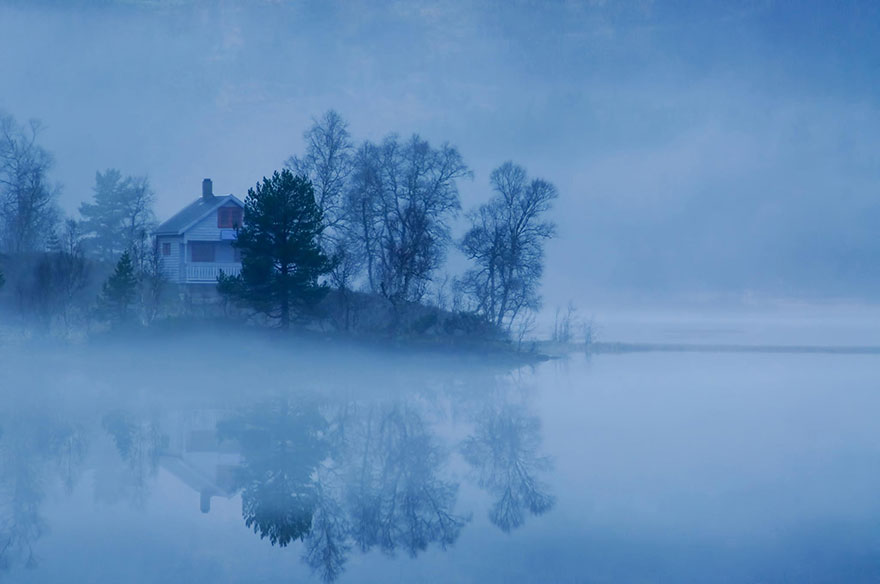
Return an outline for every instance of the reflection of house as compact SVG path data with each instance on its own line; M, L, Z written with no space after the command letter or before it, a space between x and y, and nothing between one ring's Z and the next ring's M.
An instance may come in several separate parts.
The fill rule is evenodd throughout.
M222 417L223 413L206 411L188 415L173 421L168 436L168 447L161 452L160 465L185 484L200 494L200 508L203 513L209 512L211 497L219 496L229 498L236 495L235 476L241 462L241 457L236 442L220 442L216 432L216 423Z
M155 233L165 275L173 282L181 284L214 284L221 272L231 275L240 274L241 262L239 252L231 245L236 236L236 229L242 223L244 203L233 195L215 196L211 179L203 179L202 196L159 226Z

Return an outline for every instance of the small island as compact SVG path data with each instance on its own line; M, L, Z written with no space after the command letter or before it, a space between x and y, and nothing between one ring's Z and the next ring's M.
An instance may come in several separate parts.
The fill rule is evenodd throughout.
M313 338L321 337L493 353L535 352L535 342L527 343L539 309L546 241L555 235L555 224L547 217L558 194L552 182L530 177L524 167L507 161L489 175L489 199L464 214L463 234L453 237L453 221L462 214L458 183L475 177L456 147L446 142L436 147L416 133L406 140L392 133L379 142L354 140L343 117L330 109L304 132L305 149L240 196L215 194L213 180L204 178L200 195L190 200L186 186L173 195L188 202L176 213L159 224L153 208L157 196L146 176L127 176L115 168L96 172L93 199L80 204L78 216L65 217L56 204L59 187L51 186L52 156L38 143L39 127L22 125L7 113L2 118L5 141L14 146L4 150L3 180L20 199L3 211L5 226L0 266L0 317L6 338L50 338L81 340L150 328L156 332L214 326L278 329ZM445 270L448 251L454 249L469 262L458 274Z

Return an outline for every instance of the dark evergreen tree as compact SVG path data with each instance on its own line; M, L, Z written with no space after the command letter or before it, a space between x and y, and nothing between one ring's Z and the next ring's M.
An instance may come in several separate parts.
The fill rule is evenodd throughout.
M99 305L107 317L114 322L124 322L128 320L130 308L136 297L138 284L130 254L126 251L122 255L117 264L114 272L103 285Z
M5 283L5 278L3 273L1 269L0 272L0 289L2 289Z
M322 221L321 211L315 201L314 191L310 181L285 169L262 181L249 191L245 203L244 220L234 244L242 253L242 271L240 276L230 277L224 275L218 280L221 292L254 309L278 319L282 328L287 328L294 314L302 314L312 309L327 293L329 287L319 282L319 278L330 271L332 263L319 246Z

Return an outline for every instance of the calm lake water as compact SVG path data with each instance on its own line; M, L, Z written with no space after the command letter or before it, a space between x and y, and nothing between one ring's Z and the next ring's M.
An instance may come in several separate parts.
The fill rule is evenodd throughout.
M128 346L5 351L0 389L0 581L21 582L525 582L877 582L880 575L880 359L876 356L652 353L571 357L513 370L481 364L479 358L397 356L255 343L231 354L221 338Z

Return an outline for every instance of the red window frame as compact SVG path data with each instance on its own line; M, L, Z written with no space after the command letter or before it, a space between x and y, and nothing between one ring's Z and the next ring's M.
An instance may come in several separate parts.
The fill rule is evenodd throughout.
M162 255L165 256L170 256L171 254L171 243L165 242L166 243L162 243Z
M239 227L242 222L242 209L236 206L219 207L217 215L218 228L230 229Z

